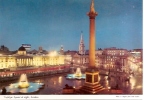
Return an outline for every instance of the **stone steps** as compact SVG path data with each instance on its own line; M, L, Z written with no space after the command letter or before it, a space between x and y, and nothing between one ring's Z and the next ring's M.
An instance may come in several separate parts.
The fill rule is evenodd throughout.
M90 84L92 85L88 84L90 85L85 84L84 85L80 90L86 93L91 94L95 94L99 92L100 91L104 90L106 88L102 88L104 87L99 84Z

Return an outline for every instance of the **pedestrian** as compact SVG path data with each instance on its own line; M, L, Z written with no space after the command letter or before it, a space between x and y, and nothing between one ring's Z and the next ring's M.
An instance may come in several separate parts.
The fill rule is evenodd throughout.
M1 94L3 95L7 95L6 94L7 91L5 87L3 87L2 90Z

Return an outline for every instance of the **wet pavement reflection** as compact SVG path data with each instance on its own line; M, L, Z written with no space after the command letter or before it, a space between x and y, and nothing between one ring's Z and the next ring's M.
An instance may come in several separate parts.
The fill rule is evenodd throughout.
M66 84L70 85L68 86L73 86L75 88L79 88L83 85L85 81L84 79L82 80L78 80L74 79L70 80L71 79L66 79L65 75L60 74L58 75L49 76L34 78L36 79L28 79L29 82L41 82L39 83L43 82L45 85L45 87L39 91L39 95L52 94L52 95L55 94L62 94L62 91ZM112 77L104 76L100 76L100 84L105 87L105 88L110 89L113 87L115 87L118 83L118 87L123 90L123 93L126 94L131 94L134 90L136 85L136 81L135 77L131 76L131 77L130 81L126 81L120 77ZM4 86L6 86L6 84L1 85ZM7 85L9 84L11 83L7 83ZM15 82L17 82L16 80Z

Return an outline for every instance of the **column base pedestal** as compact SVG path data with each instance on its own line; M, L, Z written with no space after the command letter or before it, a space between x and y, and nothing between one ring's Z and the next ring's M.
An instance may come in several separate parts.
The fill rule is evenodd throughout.
M106 89L102 87L104 86L100 86L102 85L98 83L94 84L85 83L80 90L81 91L84 93L91 94L95 94L103 90L104 90Z
M85 84L81 87L80 91L82 91L84 93L91 94L95 94L103 90L104 90L106 89L102 86L101 85L99 82L99 71L95 68L88 68L85 73L86 75Z

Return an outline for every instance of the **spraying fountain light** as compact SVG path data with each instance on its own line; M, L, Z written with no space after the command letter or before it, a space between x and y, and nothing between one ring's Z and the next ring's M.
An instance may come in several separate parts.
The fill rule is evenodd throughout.
M79 68L77 68L76 73L74 75L78 77L81 77L82 76L81 69Z
M42 88L44 87L44 83L40 82L28 82L27 75L26 74L22 74L20 77L19 81L17 83L13 83L9 84L10 85L5 87L7 92L7 94L23 94L36 93ZM1 94L1 90L0 92Z
M77 68L75 73L73 74L69 74L65 77L68 79L85 79L86 78L85 74L83 74L81 73L81 69L79 68Z
M18 88L28 88L29 86L29 85L26 74L22 74L20 77L19 81Z

